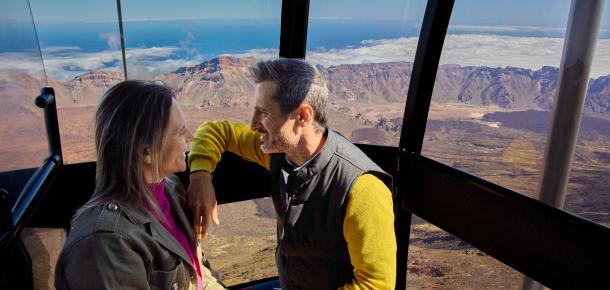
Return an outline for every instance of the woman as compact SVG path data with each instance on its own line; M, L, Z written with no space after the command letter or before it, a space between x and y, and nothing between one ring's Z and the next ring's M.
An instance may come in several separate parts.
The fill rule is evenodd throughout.
M184 189L177 179L168 175L186 170L185 156L192 134L186 127L184 118L178 103L169 89L155 82L130 80L114 85L103 97L96 112L95 139L97 159L96 187L92 197L75 215L72 228L57 263L55 285L58 289L223 289L203 264L185 208Z

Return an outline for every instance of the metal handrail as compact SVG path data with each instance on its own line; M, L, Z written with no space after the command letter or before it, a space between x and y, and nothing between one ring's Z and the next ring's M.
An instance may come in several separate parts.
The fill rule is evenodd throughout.
M63 164L57 112L55 95L53 89L49 87L45 87L41 89L41 93L35 100L35 104L39 107L44 109L45 122L48 140L49 155L43 162L42 166L38 168L21 191L15 202L11 207L12 224L7 231L3 232L0 241L1 245L8 245L13 238L20 232L24 223L37 206L36 201L41 199L58 173L59 169Z

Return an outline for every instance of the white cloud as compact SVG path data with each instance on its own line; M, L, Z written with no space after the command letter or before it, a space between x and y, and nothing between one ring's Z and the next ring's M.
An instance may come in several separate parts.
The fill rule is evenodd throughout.
M50 47L44 49L43 54L47 75L58 80L68 80L74 77L91 71L106 70L122 72L122 58L119 50L108 50L97 52L84 52L78 47ZM204 58L200 55L196 55L186 58L181 58L176 56L182 49L175 47L153 47L151 48L135 48L127 49L126 54L129 77L135 79L147 79L160 74L174 70L182 66L200 63ZM17 52L12 53L0 53L0 71L22 71L34 75L42 75L42 66L39 55Z
M163 53L162 50L166 48L149 49L137 49L129 51L127 58L127 66L129 79L148 79L152 77L178 69L180 67L196 65L204 61L203 56L197 55L187 58L173 58L171 57L174 50Z
M252 57L250 56L256 57L257 60L270 60L278 57L279 53L279 49L273 48L260 48L258 49L252 49L240 54L225 54L227 55L237 57Z
M119 47L119 36L115 33L105 32L99 34L100 39L105 40L108 46L108 49L113 50L118 49Z
M563 38L524 37L471 34L448 35L445 41L442 55L440 60L441 64L457 64L465 66L512 67L518 67L536 70L544 66L559 67L563 48ZM316 49L307 51L307 58L311 63L327 66L345 64L355 64L393 62L413 62L418 41L418 37L410 37L406 38L369 40L362 41L360 46L337 49ZM590 76L594 78L610 74L610 39L598 39ZM253 49L241 54L234 54L234 56L254 56L260 59L269 59L278 57L278 49ZM511 30L540 29L536 27L500 27L494 26L487 29L503 29Z
M441 58L441 63L448 64L448 63L473 66L505 67L509 66L533 69L538 69L543 66L549 66L560 67L564 40L560 38L521 37L489 35L449 35L445 41L444 52ZM610 39L598 39L591 70L591 77L597 77L610 74Z
M10 79L10 75L17 73L22 73L30 75L38 79L44 79L44 73L43 66L41 60L40 55L31 53L13 52L4 52L0 54L0 80Z
M466 66L477 66L504 67L508 66L534 69L538 69L544 66L550 66L559 67L563 46L563 38L555 38L525 37L468 34L470 35L448 35L445 42L441 59L441 64L458 64ZM414 37L393 39L369 40L361 42L362 46L339 49L320 49L307 52L307 59L314 63L326 66L344 64L376 63L402 61L410 62L414 60L418 39ZM610 74L610 39L598 39L591 72L591 77L597 77ZM250 53L257 54L254 50Z
M563 44L563 38L524 37L469 34L465 35L447 35L440 64L458 64L466 66L478 66L503 67L507 66L537 69L543 66L559 67ZM307 52L307 59L313 63L327 66L344 64L376 63L402 61L410 62L414 60L418 37L361 41L360 46L338 49L317 49ZM122 62L120 50L109 50L97 52L86 52L75 46L66 47L48 47L43 50L44 63L49 76L59 80L67 80L89 71L102 70L122 71ZM126 52L129 78L145 79L174 70L182 66L194 65L203 62L205 57L192 51L186 43L179 47L130 48ZM35 54L15 53L0 53L0 71L19 70L35 75L42 75L42 67L39 56ZM610 74L610 39L599 39L591 71L591 78ZM272 59L278 56L278 48L248 50L241 54L231 54L238 57L254 56L260 59Z
M468 33L483 32L494 32L499 34L506 33L511 33L546 32L551 32L560 33L565 32L565 27L550 27L528 26L499 25L449 25L449 33L456 32L464 32Z

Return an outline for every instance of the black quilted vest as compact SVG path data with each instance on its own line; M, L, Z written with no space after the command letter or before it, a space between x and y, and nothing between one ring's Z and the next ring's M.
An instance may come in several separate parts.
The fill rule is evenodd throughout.
M371 173L382 179L391 190L391 177L372 161L359 149L344 137L329 128L326 132L326 143L318 155L302 168L295 172L288 164L284 154L273 154L271 160L272 190L271 194L277 214L277 232L278 246L276 250L276 258L282 289L335 289L351 281L354 277L346 242L343 235L343 223L351 189L356 179L364 173Z

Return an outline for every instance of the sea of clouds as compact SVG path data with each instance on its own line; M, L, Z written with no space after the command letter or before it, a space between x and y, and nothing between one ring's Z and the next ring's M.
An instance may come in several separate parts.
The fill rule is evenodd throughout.
M448 35L445 40L440 62L442 64L458 64L463 66L514 67L526 68L535 70L545 66L560 67L561 59L564 40L559 38L523 37L474 34L464 34L462 35ZM310 62L327 66L343 64L354 64L392 62L406 61L413 62L415 56L418 38L414 37L374 40L362 41L360 46L340 49L319 49L307 52L307 58ZM594 78L610 74L610 39L598 39L590 74ZM277 50L270 50L259 49L249 51L242 55L252 55L265 58L269 58L277 55Z
M563 43L563 38L528 37L482 34L451 34L446 37L440 64L456 64L468 66L504 67L508 66L532 69L538 69L543 66L560 66ZM414 61L418 37L404 37L403 38L366 40L356 46L334 49L317 48L307 52L307 59L312 63L327 66L346 64L379 63L388 62L410 62ZM102 70L122 71L122 62L120 49L111 49L95 52L86 52L76 45L67 47L43 47L42 56L47 75L57 80L68 80L87 72ZM194 65L212 57L196 53L181 43L175 46L140 48L127 48L126 53L128 73L130 78L148 78L175 70L180 67ZM12 52L0 53L0 71L19 70L35 75L42 75L41 56L35 53ZM598 39L591 74L592 78L610 74L610 39ZM278 55L278 49L253 49L233 56L253 56L264 59L273 58Z

